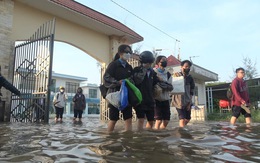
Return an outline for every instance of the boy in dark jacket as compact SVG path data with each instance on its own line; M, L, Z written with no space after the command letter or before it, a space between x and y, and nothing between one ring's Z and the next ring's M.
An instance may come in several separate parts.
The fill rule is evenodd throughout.
M141 103L137 106L135 108L136 113L138 120L138 127L137 125L138 130L142 130L143 129L144 119L146 116L148 123L147 121L146 128L147 128L151 129L153 125L154 119L154 115L155 101L153 97L153 93L154 87L157 83L158 79L155 72L154 71L151 67L151 65L154 61L155 59L153 55L150 51L145 51L140 54L140 58L141 66L135 67L133 71L133 79L137 88L141 91L143 99Z

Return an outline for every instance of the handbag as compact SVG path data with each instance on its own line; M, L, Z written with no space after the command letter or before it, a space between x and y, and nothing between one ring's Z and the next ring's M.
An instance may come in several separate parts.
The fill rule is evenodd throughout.
M159 86L158 82L154 87L154 98L158 99L162 93L163 91L163 89Z
M101 96L105 99L107 94L108 88L105 87L104 84L101 84L99 87L101 94Z

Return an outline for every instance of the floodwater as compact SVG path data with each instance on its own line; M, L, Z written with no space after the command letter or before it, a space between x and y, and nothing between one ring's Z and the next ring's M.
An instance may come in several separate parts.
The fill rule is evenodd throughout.
M73 123L70 118L66 118L63 123L54 123L52 119L49 124L13 123L0 123L0 163L11 162L37 162L50 163L54 162L83 163L152 163L193 162L260 162L260 124L253 124L249 127L243 124L232 126L225 122L194 122L183 129L177 128L178 122L173 120L167 130L161 131L157 131L147 130L140 132L135 131L131 132L123 132L123 123L119 122L116 127L115 133L110 134L106 133L106 124L99 121L98 117L84 117L83 123Z

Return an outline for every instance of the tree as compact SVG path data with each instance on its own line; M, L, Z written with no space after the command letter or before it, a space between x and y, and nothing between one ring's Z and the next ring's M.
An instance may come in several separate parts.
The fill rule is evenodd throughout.
M254 62L253 64L253 62L250 58L246 57L243 57L243 67L245 70L245 75L244 79L247 80L256 78L258 75L257 69L256 68L256 64L258 63ZM230 77L232 81L236 76L236 73L234 73L232 77L231 75ZM233 69L233 72L235 72L235 69Z
M142 53L140 51L142 47L142 45L141 44L137 44L134 50L133 49L133 53L138 54Z
M253 63L253 62L250 58L246 57L244 58L243 56L243 61L245 72L245 78L246 80L251 79L257 78L256 77L258 74L256 67L256 62Z

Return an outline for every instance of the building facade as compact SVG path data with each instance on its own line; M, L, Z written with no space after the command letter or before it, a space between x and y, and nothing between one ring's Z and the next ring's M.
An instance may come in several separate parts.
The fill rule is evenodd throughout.
M193 64L191 67L190 73L192 76L194 80L195 84L195 88L194 95L192 100L194 105L195 105L195 108L201 108L200 110L201 112L202 109L203 113L197 113L198 111L194 112L192 119L197 120L204 120L207 114L208 109L209 111L209 107L207 104L206 88L205 83L208 82L213 81L217 81L218 79L218 74L215 73L199 66L193 63ZM180 72L181 70L181 65L180 67L181 61L174 57L175 56L170 55L167 59L167 70L171 73ZM196 115L199 115L199 117L194 116ZM176 111L175 114L177 114Z
M59 87L61 86L65 87L65 92L66 92L68 96L68 100L65 107L64 114L68 116L73 116L73 110L74 104L72 100L76 92L78 87L81 87L83 90L83 94L85 95L86 101L86 107L84 111L83 115L95 114L99 114L100 112L100 104L99 106L100 100L100 94L99 89L97 84L91 84L87 83L87 78L83 77L74 76L63 74L61 74L53 72L52 78L51 91L51 99L53 99L57 91L58 92L59 91ZM52 104L51 103L50 112L52 114L56 113L55 112Z

